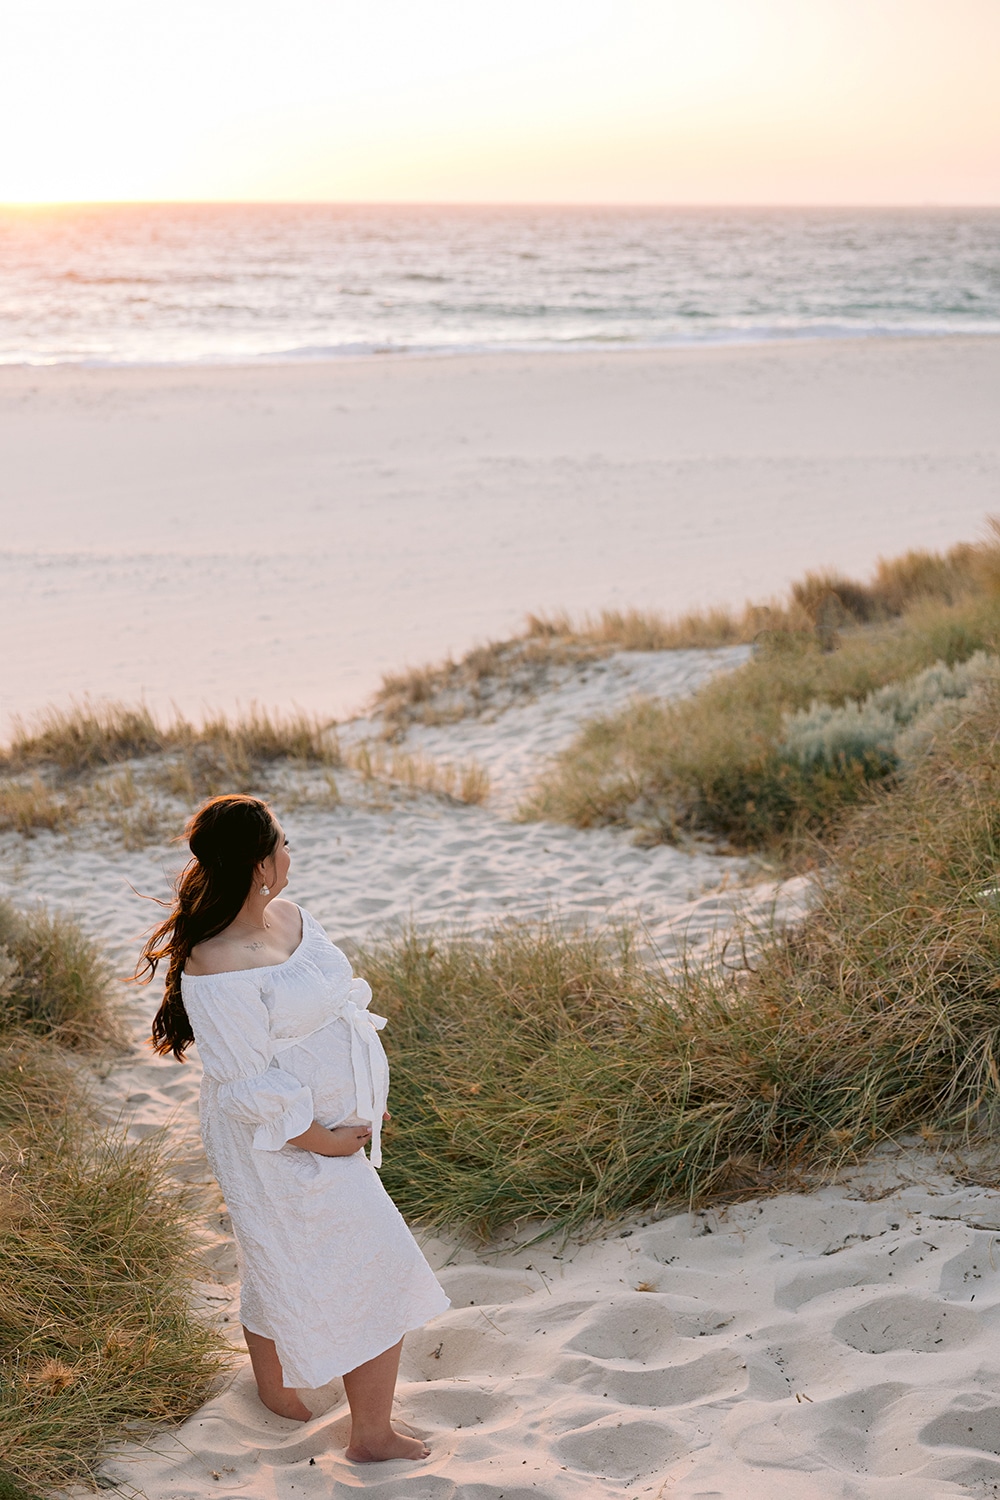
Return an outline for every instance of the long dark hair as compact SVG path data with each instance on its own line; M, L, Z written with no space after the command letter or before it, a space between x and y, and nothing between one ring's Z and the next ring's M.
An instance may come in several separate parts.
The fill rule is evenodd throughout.
M152 1024L151 1044L158 1055L172 1055L179 1060L195 1038L181 996L181 974L193 947L225 930L236 918L251 892L256 867L275 852L280 831L270 810L264 801L241 793L217 796L203 805L190 820L184 832L193 857L178 880L175 900L166 919L157 927L144 946L135 974L140 983L151 981L161 960L168 960L164 998Z

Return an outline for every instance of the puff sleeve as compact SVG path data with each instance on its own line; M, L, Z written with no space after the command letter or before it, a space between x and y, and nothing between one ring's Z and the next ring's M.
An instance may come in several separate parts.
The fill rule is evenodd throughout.
M253 1147L258 1150L277 1151L314 1122L313 1092L296 1078L272 1065L273 1054L269 1028L269 1015L255 982L246 975L226 974L182 978L182 994L205 1074L219 1085L218 1103L221 1110L242 1123L254 1126Z

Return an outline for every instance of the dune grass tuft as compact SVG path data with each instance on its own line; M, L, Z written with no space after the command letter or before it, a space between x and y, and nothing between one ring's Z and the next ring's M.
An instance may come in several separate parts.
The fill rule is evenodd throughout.
M827 1172L901 1130L990 1127L1000 1107L1000 899L995 892L1000 872L1000 690L994 681L949 736L928 752L901 786L860 808L836 848L814 912L798 929L769 937L744 971L693 970L679 980L644 965L627 938L574 937L553 928L500 927L488 938L411 935L370 948L359 961L390 1021L394 1121L384 1180L404 1211L431 1222L486 1234L521 1218L566 1225L766 1190L801 1172Z
M76 810L71 799L53 790L37 773L22 781L0 779L0 831L11 830L30 837L39 829L60 830L74 822Z
M837 650L826 650L814 635L779 634L768 639L745 665L709 681L691 698L675 702L638 700L620 712L590 721L545 772L522 810L523 816L549 818L585 827L608 823L634 826L647 841L672 840L698 832L721 838L737 849L769 849L786 855L813 835L829 830L847 807L867 794L870 784L894 773L894 761L882 754L845 755L806 763L785 751L790 718L820 704L838 706L863 700L888 684L904 681L939 662L951 667L981 651L996 653L1000 641L1000 597L973 594L955 603L924 602L911 606L900 619L843 634Z
M66 775L78 775L89 770L156 753L164 748L164 733L147 708L114 703L94 703L86 700L67 709L48 708L29 725L17 720L14 733L2 756L2 765L13 772L41 766L53 766Z
M127 848L138 848L178 830L178 810L164 799L190 804L225 791L266 792L266 776L281 763L329 769L342 763L334 724L305 713L274 714L255 705L236 719L218 715L196 725L179 715L161 724L145 706L84 701L65 709L49 709L30 724L18 724L9 744L0 753L0 826L29 836L41 829L60 830L89 817L116 831Z
M189 1247L190 1208L170 1185L164 1161L150 1141L136 1148L94 1128L87 1109L85 1078L64 1047L84 1052L119 1041L117 1024L107 1000L107 970L98 950L66 919L21 913L0 905L0 1286L0 1476L10 1496L41 1483L46 1491L76 1480L91 1480L107 1448L156 1423L184 1418L204 1399L222 1364L221 1341L192 1317L187 1303L191 1279L198 1271Z
M620 650L706 649L791 640L833 649L842 630L890 621L925 603L952 606L971 596L1000 589L1000 520L992 518L984 542L958 545L943 555L916 549L896 558L880 560L871 579L859 582L833 573L809 573L792 585L787 600L746 604L741 611L720 607L672 616L651 609L607 609L575 619L567 611L528 614L522 633L509 640L488 642L456 660L386 675L372 702L389 738L398 738L410 723L444 724L534 696L555 671Z
M386 750L384 746L362 743L345 754L345 762L367 780L379 781L415 792L424 792L470 805L480 805L488 799L491 779L484 767L474 760L457 763L439 761L430 756L410 753L397 749Z
M72 920L40 909L20 911L6 901L0 901L0 1032L21 1031L49 1038L65 1047L83 1051L121 1042L120 1028L109 1001L109 968L100 950Z
M146 707L111 702L97 703L85 700L66 709L50 708L29 724L17 723L10 742L0 756L0 762L10 773L51 766L67 777L169 752L209 752L230 774L250 774L255 767L284 759L297 759L313 764L335 764L340 757L331 725L307 713L273 714L256 705L235 719L220 714L197 725L179 715L161 724Z
M398 738L411 723L444 724L535 697L553 671L604 654L608 648L579 639L555 638L551 633L530 631L511 640L477 646L457 662L449 659L438 665L410 668L386 675L373 700L373 709L380 715L386 739Z
M719 607L670 618L650 610L604 610L576 621L564 612L551 615L528 615L525 636L616 649L644 651L684 648L707 648L754 643L762 634L811 635L825 645L839 627L890 621L917 604L932 602L951 605L970 595L993 590L993 580L1000 580L1000 520L992 517L987 523L987 536L981 544L959 544L944 555L916 549L893 559L880 559L870 581L857 581L832 572L809 572L791 585L787 601L746 604L741 612Z
M184 1418L201 1402L219 1370L219 1340L191 1317L187 1301L193 1266L186 1252L188 1212L169 1187L154 1149L89 1138L78 1113L71 1110L52 1119L31 1121L0 1135L0 1156L5 1170L0 1196L0 1273L5 1290L0 1310L0 1467L20 1481L35 1482L44 1474L46 1488L91 1476L110 1444L136 1437L136 1427Z

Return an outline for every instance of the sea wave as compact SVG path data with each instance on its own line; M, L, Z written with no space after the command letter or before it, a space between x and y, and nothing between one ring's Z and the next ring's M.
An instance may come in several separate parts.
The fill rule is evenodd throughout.
M1000 212L993 210L731 210L346 208L334 206L138 205L55 209L25 216L0 209L0 364L202 364L401 355L651 349L811 338L896 337L1000 332Z

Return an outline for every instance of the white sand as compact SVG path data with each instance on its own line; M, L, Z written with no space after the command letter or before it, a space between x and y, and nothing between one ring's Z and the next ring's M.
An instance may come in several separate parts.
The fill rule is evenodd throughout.
M376 1473L345 1462L346 1408L338 1381L313 1400L327 1409L305 1427L270 1416L259 1404L247 1369L178 1432L159 1441L156 1455L132 1451L106 1464L108 1475L154 1500L194 1500L206 1493L345 1498L361 1491L380 1500L568 1500L625 1495L732 1500L942 1500L946 1496L993 1496L1000 1488L1000 1360L996 1348L1000 1287L996 1251L1000 1194L966 1186L915 1153L881 1158L837 1187L644 1224L639 1220L589 1244L500 1245L480 1255L435 1241L426 1246L455 1305L449 1312L406 1340L397 1417L431 1441L433 1457L423 1465L385 1464ZM230 1308L232 1257L220 1235L217 1256L219 1284L203 1290Z
M1000 1494L1000 1253L1000 1193L962 1184L926 1153L890 1151L833 1186L711 1213L616 1225L594 1242L525 1244L531 1233L477 1251L440 1237L425 1242L454 1303L450 1312L406 1341L397 1417L431 1440L428 1463L358 1468L345 1462L346 1410L339 1382L307 1397L317 1418L303 1427L272 1416L259 1405L245 1359L233 1382L180 1429L109 1459L104 1472L128 1495L167 1500L241 1494L252 1500L344 1500L360 1491L379 1500L565 1500L632 1495L658 1500L925 1500ZM428 797L365 803L371 789L345 775L343 808L292 814L293 894L340 936L358 940L387 920L442 921L477 927L501 914L595 919L634 912L665 951L684 933L697 946L732 921L735 903L790 916L803 909L803 886L745 888L745 862L672 849L637 850L621 836L511 823L503 814L545 755L563 743L581 716L634 690L681 693L727 662L725 653L661 653L640 658L623 653L496 719L410 733L446 760L476 754L489 761L498 789L495 805L462 809ZM132 853L82 832L1 843L5 894L75 910L127 971L149 913L127 887L158 894L180 858L169 846ZM138 1047L100 1086L109 1115L124 1113L133 1139L167 1127L183 1179L210 1182L196 1133L197 1059L184 1066L155 1060ZM239 1343L235 1252L225 1211L212 1191L200 1235L205 1265L197 1304ZM132 991L127 1005L139 1043L156 995Z
M221 368L0 370L0 635L9 643L0 680L0 719L85 692L199 711L253 700L341 714L359 707L384 670L464 650L480 638L511 633L527 610L637 603L666 610L769 596L807 568L830 565L864 573L880 554L974 537L997 499L1000 464L1000 338L858 340L634 353L347 360L325 364Z

